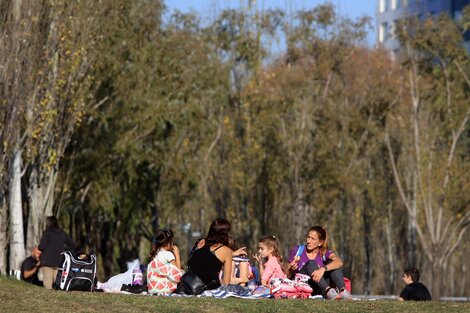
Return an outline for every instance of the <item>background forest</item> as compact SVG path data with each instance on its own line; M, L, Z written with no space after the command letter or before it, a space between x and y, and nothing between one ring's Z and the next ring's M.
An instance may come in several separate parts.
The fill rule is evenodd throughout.
M57 215L63 227L84 249L99 256L99 277L102 281L124 269L128 260L138 257L145 262L155 229L165 226L173 228L184 257L195 238L204 235L213 217L226 217L232 222L233 235L253 253L260 235L273 234L280 238L285 257L289 249L303 240L307 229L314 225L326 225L330 235L329 244L345 261L345 274L353 280L353 293L376 294L395 294L403 287L400 276L405 267L417 266L434 296L469 296L470 218L470 70L469 53L461 46L464 31L470 26L469 9L458 22L444 16L419 23L411 19L396 29L403 46L402 58L393 62L386 51L364 47L364 38L370 26L369 18L353 20L337 15L332 5L323 5L288 16L280 10L258 11L250 0L243 9L221 11L211 22L202 22L197 15L166 11L163 0L110 0L88 1L43 0L32 1L0 0L0 274L15 270L40 239L46 215ZM284 40L286 50L276 56L269 53L272 40Z

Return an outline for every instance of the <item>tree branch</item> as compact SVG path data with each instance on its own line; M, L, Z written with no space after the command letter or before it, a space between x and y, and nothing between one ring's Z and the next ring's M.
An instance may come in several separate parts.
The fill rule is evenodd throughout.
M396 184L399 191L400 196L406 208L409 215L413 220L414 224L415 223L418 234L425 253L431 261L432 257L429 251L429 245L425 239L420 226L416 221L416 217L413 213L410 205L407 199L403 189L399 175L397 169L395 160L393 154L388 133L385 133L385 142L389 151L390 161Z

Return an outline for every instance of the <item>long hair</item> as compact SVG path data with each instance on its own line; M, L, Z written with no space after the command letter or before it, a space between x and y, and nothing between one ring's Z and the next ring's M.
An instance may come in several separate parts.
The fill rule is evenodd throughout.
M59 228L58 223L58 221L56 217L54 216L49 216L47 217L46 218L46 229L50 229Z
M229 221L223 218L216 218L211 224L207 236L205 240L205 246L209 245L210 246L216 244L222 244L228 246L229 244L229 233L231 229L231 225Z
M280 250L280 244L279 239L275 236L263 236L259 241L259 243L261 243L265 244L268 248L273 250L272 253L277 259L280 265L281 263L282 265L283 259Z
M316 232L319 238L319 240L323 241L323 243L321 247L320 246L320 251L322 256L325 255L325 254L328 249L328 244L327 240L328 238L326 228L321 226L314 226L309 229L308 233L312 231Z
M172 245L173 241L174 234L172 230L167 228L162 228L157 231L157 232L152 243L152 245L149 256L149 262L148 260L149 264L160 250L163 247L170 243L171 243Z

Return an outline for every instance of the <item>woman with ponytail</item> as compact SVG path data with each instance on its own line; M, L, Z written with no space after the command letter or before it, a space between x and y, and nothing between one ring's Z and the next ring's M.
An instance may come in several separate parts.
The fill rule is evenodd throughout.
M288 260L290 267L291 274L299 273L308 275L312 278L308 282L314 290L321 291L324 297L331 300L338 299L351 299L351 295L345 286L344 277L342 271L343 262L336 253L328 249L327 234L326 229L321 226L314 226L309 229L306 238L306 244L297 246L291 250Z

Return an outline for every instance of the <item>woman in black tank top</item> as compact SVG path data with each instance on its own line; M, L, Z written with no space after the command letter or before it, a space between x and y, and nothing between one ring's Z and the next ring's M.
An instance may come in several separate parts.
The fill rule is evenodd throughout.
M231 228L230 224L226 219L218 218L212 222L208 234L202 247L194 251L188 261L188 267L209 287L206 289L215 289L220 287L221 283L219 279L219 274L220 270L224 269L224 283L228 284L230 280L231 267L232 251L228 246L228 235ZM228 282L225 276L225 273L228 273Z

